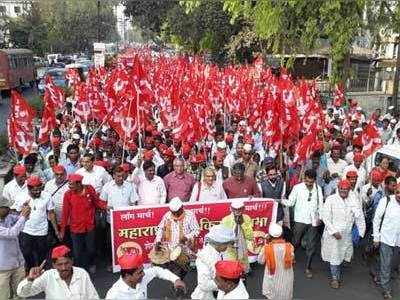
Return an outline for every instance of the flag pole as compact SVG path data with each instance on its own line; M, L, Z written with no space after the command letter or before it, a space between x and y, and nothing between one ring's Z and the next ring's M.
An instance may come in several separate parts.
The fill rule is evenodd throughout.
M125 152L126 142L127 134L125 130L124 129L124 134L123 149L122 158L122 162L124 162L125 156ZM129 101L128 114L129 117L131 109L132 102L132 98L133 100L132 96Z
M110 118L111 114L113 114L115 110L115 108L113 108L106 116L102 122L97 128L94 132L92 136L88 141L85 147L85 150L87 150L89 146L92 141L96 136L98 132L102 127Z

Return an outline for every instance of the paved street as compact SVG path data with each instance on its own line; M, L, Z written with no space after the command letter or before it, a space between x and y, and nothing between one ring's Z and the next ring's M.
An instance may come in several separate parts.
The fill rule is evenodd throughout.
M358 255L351 265L344 270L344 287L338 290L334 290L329 287L328 271L327 266L321 262L320 258L316 258L314 266L315 275L312 280L306 279L303 274L304 266L304 253L300 252L297 256L297 264L295 270L295 276L294 295L297 300L322 300L352 299L373 300L382 299L379 291L374 285L370 279L367 268L363 263ZM253 273L248 282L248 288L251 298L264 298L261 293L261 289L264 267L257 264ZM95 277L94 281L97 289L101 297L104 297L107 291L117 279L117 275L111 274L101 270ZM172 297L171 285L156 279L152 283L149 288L149 298L159 298ZM197 281L196 273L192 272L185 277L185 281L188 285L189 291L188 298ZM398 287L399 281L395 279L393 295L397 296L393 299L400 299L399 291Z
M6 131L6 121L9 113L10 103L10 98L8 97L4 97L0 98L0 133L2 133ZM37 95L37 91L36 88L24 88L23 91L23 96L28 100L29 100L36 95Z

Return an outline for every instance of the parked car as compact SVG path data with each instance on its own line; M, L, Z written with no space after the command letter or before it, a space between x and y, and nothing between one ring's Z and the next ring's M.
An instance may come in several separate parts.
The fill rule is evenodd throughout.
M47 70L47 71L39 82L38 86L38 90L41 95L43 95L45 90L45 78L48 74L52 79L55 85L64 88L67 86L67 81L65 76L66 74L66 69L62 68L54 68Z

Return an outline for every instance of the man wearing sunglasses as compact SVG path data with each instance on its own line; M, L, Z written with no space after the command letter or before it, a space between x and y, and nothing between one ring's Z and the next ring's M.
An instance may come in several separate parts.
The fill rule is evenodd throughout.
M319 236L318 231L319 220L318 213L319 207L323 202L322 189L316 183L316 179L317 175L315 169L307 169L304 174L304 181L294 186L288 198L282 200L282 204L293 208L294 212L294 218L293 239L292 243L297 250L301 244L303 237L307 256L305 273L307 278L311 279L313 276L311 269L311 262L316 250Z

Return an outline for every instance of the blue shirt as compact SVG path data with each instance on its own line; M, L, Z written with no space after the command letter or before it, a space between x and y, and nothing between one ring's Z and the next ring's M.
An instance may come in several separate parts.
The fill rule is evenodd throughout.
M80 165L78 161L76 164L74 164L69 160L71 159L67 159L66 162L63 163L63 165L66 170L67 175L75 173L79 168L80 170Z
M20 248L18 240L18 236L24 227L26 221L25 217L12 214L8 214L4 219L0 219L0 271L6 271L18 268L24 265L24 259L22 254Z

